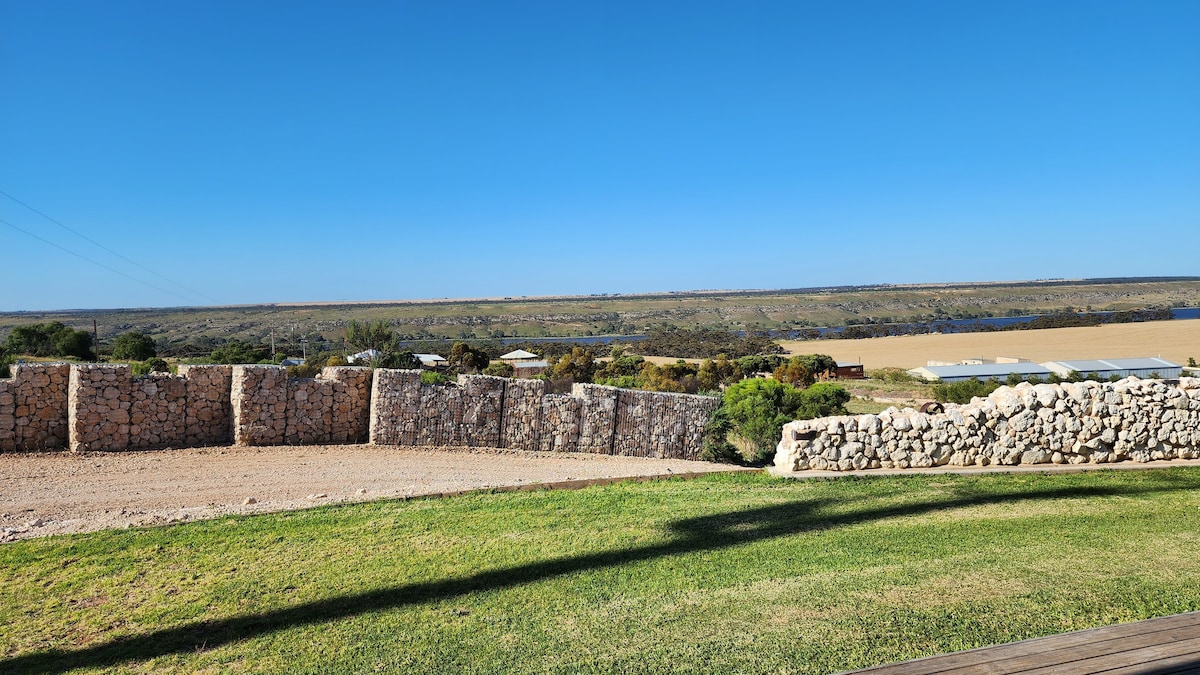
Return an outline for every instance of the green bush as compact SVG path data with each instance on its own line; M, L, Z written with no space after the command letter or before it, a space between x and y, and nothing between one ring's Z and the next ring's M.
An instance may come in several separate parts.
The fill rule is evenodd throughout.
M725 393L722 406L729 421L729 431L748 445L747 459L756 464L764 464L772 459L786 423L796 419L805 419L846 413L845 405L851 398L849 393L836 384L819 383L802 390L773 379L755 378L743 380L729 387ZM712 452L719 452L719 445L715 445Z
M113 343L112 357L116 360L143 361L156 356L155 341L146 334L136 331L129 331L117 337Z
M732 433L745 440L752 448L752 456L747 458L756 463L764 463L772 457L784 425L795 418L795 414L803 402L799 389L772 379L755 378L743 380L726 389L723 405L731 426Z
M482 370L482 374L486 375L504 377L512 377L515 372L515 368L511 364L501 361L497 361L490 364Z
M421 372L421 384L432 385L443 385L451 383L451 379L445 375L436 371L425 370Z
M941 383L933 385L933 392L937 401L964 404L969 402L974 397L985 397L1000 387L1000 383L993 378L983 382L976 378L972 378L968 380L951 383Z

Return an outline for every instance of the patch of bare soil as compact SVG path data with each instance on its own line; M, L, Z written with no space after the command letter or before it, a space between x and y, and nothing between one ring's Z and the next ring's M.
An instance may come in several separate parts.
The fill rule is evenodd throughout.
M330 503L422 496L491 488L507 488L538 484L733 470L730 465L686 461L585 454L541 453L494 449L423 449L367 445L333 446L216 447L133 452L0 454L0 542L56 534L187 521L233 514L248 514L295 509Z

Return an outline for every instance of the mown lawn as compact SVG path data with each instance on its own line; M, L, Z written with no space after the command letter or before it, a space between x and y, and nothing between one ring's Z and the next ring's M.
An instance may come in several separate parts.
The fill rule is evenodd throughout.
M63 672L75 669L127 672L736 672L821 673L1089 627L1200 609L1200 468L1045 475L931 476L795 482L745 474L556 491L472 495L454 498L386 502L18 542L0 546L0 672Z

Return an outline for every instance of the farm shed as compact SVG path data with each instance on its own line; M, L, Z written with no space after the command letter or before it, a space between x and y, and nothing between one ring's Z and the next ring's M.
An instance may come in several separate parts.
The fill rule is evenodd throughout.
M435 354L413 354L421 363L422 367L429 368L436 368L448 366L447 360L442 356Z
M1103 380L1115 376L1122 378L1132 375L1141 378L1178 378L1182 372L1181 366L1157 357L1144 357L1142 358L1125 358L1059 361L1046 362L1042 365L1063 377L1069 377L1073 371L1085 376L1094 373Z
M964 381L974 378L982 381L993 379L1004 381L1013 373L1024 379L1035 376L1046 380L1053 372L1040 364L1028 363L986 363L981 364L938 366L929 366L912 369L906 372L929 381L937 381L948 383Z
M514 377L521 378L527 378L535 376L544 372L548 369L549 365L548 361L543 360L527 361L519 361L511 363L514 369Z
M836 366L836 379L865 379L864 368L863 364L859 363L837 361Z

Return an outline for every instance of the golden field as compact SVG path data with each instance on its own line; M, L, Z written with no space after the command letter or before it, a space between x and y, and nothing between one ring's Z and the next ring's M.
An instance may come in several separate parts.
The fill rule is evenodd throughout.
M1036 362L1067 360L1156 356L1184 366L1190 357L1200 360L1200 319L1180 320L1052 329L955 334L935 334L848 340L800 341L781 341L782 346L791 354L818 353L828 354L839 361L861 362L868 370L885 367L913 368L923 366L930 360L954 362L966 358L1018 357Z

